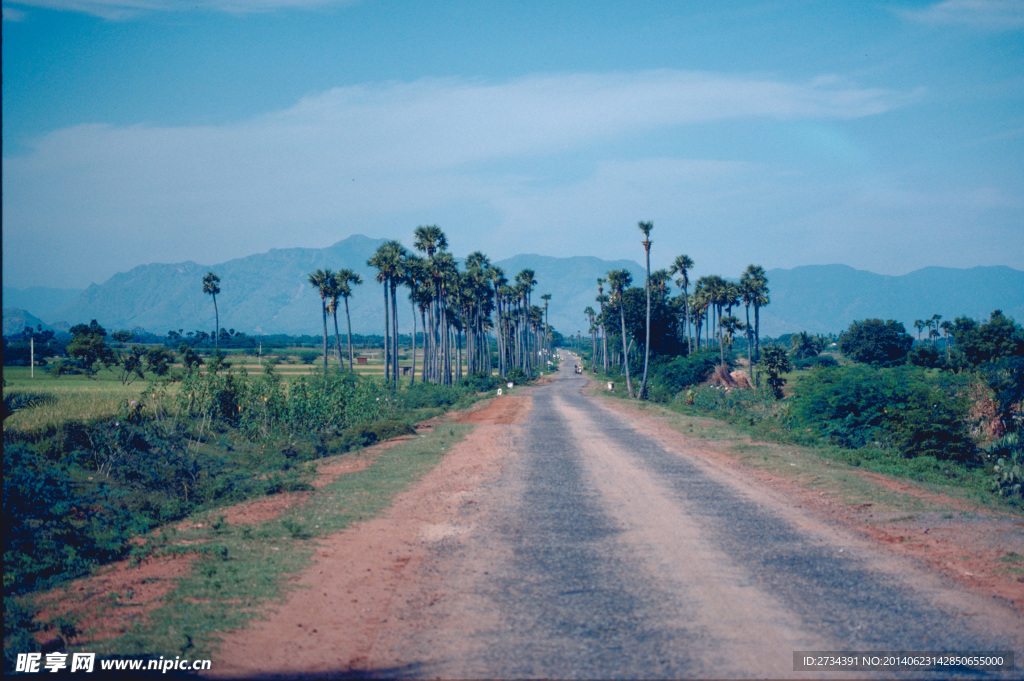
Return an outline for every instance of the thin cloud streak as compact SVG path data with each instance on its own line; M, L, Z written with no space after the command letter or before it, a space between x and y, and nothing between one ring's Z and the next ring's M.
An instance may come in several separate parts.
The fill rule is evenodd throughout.
M356 4L360 0L191 0L187 3L176 0L18 0L15 4L25 7L33 7L90 14L111 21L121 21L128 20L145 13L160 12L176 12L202 10L224 12L232 14L247 14L264 12L282 9L315 9L330 6L345 6ZM6 8L3 17L8 18Z
M966 26L971 28L996 31L1010 31L1024 28L1024 3L1019 0L946 0L922 9L900 10L901 14L912 20L927 24L954 25Z

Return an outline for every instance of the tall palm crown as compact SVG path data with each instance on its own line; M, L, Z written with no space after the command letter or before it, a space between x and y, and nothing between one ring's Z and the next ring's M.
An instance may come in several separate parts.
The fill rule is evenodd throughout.
M215 350L219 350L219 312L215 296L221 292L219 285L220 281L220 277L211 271L203 277L203 293L211 295L215 308Z
M418 250L425 253L429 259L437 252L446 250L448 246L447 238L441 228L436 225L418 226L414 232L414 247Z

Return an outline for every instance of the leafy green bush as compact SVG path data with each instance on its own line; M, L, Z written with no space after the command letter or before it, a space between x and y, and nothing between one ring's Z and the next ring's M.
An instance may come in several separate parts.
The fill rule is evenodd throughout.
M1002 496L1024 501L1024 443L1017 433L1011 433L998 441L991 447L988 453L996 462L993 468L993 488Z
M829 355L817 355L817 356L793 359L791 362L793 369L809 369L819 367L833 367L838 366L838 361L833 357Z
M892 320L869 319L855 322L839 337L838 347L841 352L854 361L880 367L890 367L903 364L913 343L913 338L907 333L903 324Z
M928 368L941 368L946 366L946 358L944 353L939 351L933 343L917 343L911 350L908 355L907 360L911 365Z
M655 364L651 369L649 380L648 396L653 401L667 402L672 400L679 392L690 386L703 383L713 372L720 360L717 352L701 352L685 356L679 356L668 361Z
M459 386L474 392L489 392L503 386L506 381L502 377L494 375L490 376L478 374L465 377L460 381Z
M455 403L462 394L458 388L453 387L421 382L408 387L400 392L397 397L400 406L406 409L418 409L430 407L446 407Z
M395 437L403 435L414 434L415 430L408 422L391 419L368 424L349 427L342 434L343 439L349 447L357 447L366 446Z
M795 427L812 429L828 442L851 448L878 446L897 449L906 457L933 456L937 459L973 463L977 461L977 451L967 431L965 405L959 397L928 381L920 371L911 369L879 370L864 366L853 366L819 370L797 385L791 411Z

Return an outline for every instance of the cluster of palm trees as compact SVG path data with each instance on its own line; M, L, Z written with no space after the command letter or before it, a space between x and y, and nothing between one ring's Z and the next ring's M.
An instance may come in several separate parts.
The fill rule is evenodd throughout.
M928 339L934 344L935 339L940 338L940 328L942 331L942 336L948 338L949 331L953 328L953 324L948 321L942 322L942 315L934 314L931 318L923 320L915 320L913 324L918 333L918 340L921 341L921 333L924 329L928 329Z
M695 263L687 254L678 255L669 269L650 271L650 258L652 222L639 222L638 226L644 237L642 243L646 257L646 277L645 281L646 309L643 374L638 392L634 394L628 361L635 339L630 339L628 346L623 299L632 282L632 275L626 270L613 270L597 280L598 294L595 300L600 306L600 314L589 306L583 311L588 317L594 351L592 363L595 369L600 355L603 370L608 373L612 360L609 355L606 307L618 308L620 338L622 346L621 364L630 397L646 397L651 340L651 297L675 311L678 316L678 332L688 352L699 351L702 346L709 349L716 343L723 363L726 346L731 346L735 333L745 332L755 385L758 381L756 363L760 357L760 308L770 303L767 277L763 266L749 265L736 283L717 275L707 275L697 279L691 295L689 274ZM733 309L741 305L745 307L746 321L742 323L733 313ZM675 297L668 297L673 276L681 294ZM609 295L605 294L604 284L609 284ZM751 307L754 314L751 322Z
M544 309L531 304L531 295L537 284L534 271L525 268L510 283L501 268L493 265L485 254L477 251L469 255L462 271L448 249L447 237L438 225L416 227L413 245L416 253L411 253L397 241L386 241L367 261L376 271L375 280L383 286L385 320L384 349L385 381L397 386L400 375L397 290L401 287L408 289L413 323L410 384L416 383L417 327L423 330L421 381L450 386L463 378L463 349L467 374L491 375L496 368L500 375L508 376L518 369L525 378L533 378L542 360L551 354L551 330L545 316L550 295L541 296L545 303ZM361 283L356 275L347 270L332 274L329 270L318 270L309 276L310 284L320 292L324 323L324 365L327 370L327 314L340 296L345 300L347 317L350 285ZM349 322L350 370L352 365L351 332ZM492 332L496 351L492 354Z
M353 368L354 356L352 344L351 324L348 301L353 291L354 286L362 284L362 279L359 274L349 269L343 269L336 271L325 269L318 269L311 273L308 278L310 283L318 292L320 296L323 325L323 352L324 370L327 371L328 361L327 337L327 318L329 313L333 316L335 337L335 349L337 361L342 364L337 315L339 299L344 300L348 337L349 370Z

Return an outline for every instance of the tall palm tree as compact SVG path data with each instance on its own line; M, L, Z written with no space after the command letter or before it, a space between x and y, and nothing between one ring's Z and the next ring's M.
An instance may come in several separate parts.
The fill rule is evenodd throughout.
M219 353L219 312L216 299L216 295L221 292L219 285L220 281L220 277L211 271L203 277L203 293L211 295L215 309L215 351Z
M403 261L408 255L405 249L398 241L390 240L382 244L367 263L378 270L376 280L383 284L385 301L385 382L393 381L396 388L398 379L398 342L397 287L403 279L404 273Z
M644 368L643 376L638 396L641 400L646 397L646 387L647 381L650 350L650 329L651 307L651 287L650 250L651 244L650 233L653 228L653 222L649 221L645 222L642 221L638 223L638 227L644 235L644 240L641 242L645 249L646 259L646 278L645 282L646 302L646 322Z
M327 337L328 333L327 328L327 300L331 290L334 286L335 276L331 270L327 269L317 269L307 277L311 286L318 291L321 301L321 308L323 323L323 354L324 372L327 373L328 365Z
M947 320L940 323L940 327L942 330L945 343L946 359L948 364L950 360L950 348L949 333L954 327L953 323Z
M551 341L548 320L548 311L549 303L553 296L550 293L541 295L541 298L544 302L544 327L543 331L544 345L543 349L549 355L551 351L550 342Z
M688 292L689 276L689 271L693 268L694 264L693 260L687 255L681 253L674 261L670 269L670 273L677 276L676 283L678 287L682 289L684 298L684 323L688 354L693 352L689 330L689 296Z
M522 368L527 378L532 378L532 368L529 327L530 296L537 283L534 270L527 268L520 271L516 276L516 280L521 297L520 306L520 322L517 342L521 343L521 360Z
M339 270L335 274L335 278L337 285L337 289L344 301L347 326L347 332L349 363L349 370L353 371L354 358L349 305L349 299L352 294L352 287L363 283L361 276L351 269L344 268Z
M341 296L340 284L335 273L331 280L325 303L328 313L332 315L334 326L334 354L339 366L343 366L341 354L340 339L337 316L338 306L338 302Z
M770 303L768 283L766 273L763 267L751 264L746 269L741 277L741 284L754 309L753 350L753 355L750 359L752 368L756 366L760 358L759 331L759 311L761 307ZM754 371L755 387L759 387L759 372Z
M609 302L609 298L604 293L603 286L607 279L602 278L597 278L598 290L598 295L594 301L599 303L600 309L600 320L601 318L600 328L602 339L602 367L605 374L610 370L606 328L604 322L605 303Z
M943 315L935 314L928 320L929 330L929 339L934 347L935 340L939 337L939 324Z
M611 289L611 298L613 303L618 305L620 316L620 321L623 350L623 363L625 370L628 394L630 398L634 397L630 376L628 350L626 343L626 333L624 317L623 295L632 282L632 277L627 269L608 271L607 280Z
M592 359L591 366L592 370L596 370L596 366L598 351L596 337L597 327L595 323L596 312L591 306L587 306L584 311L588 318L590 331L592 339Z

